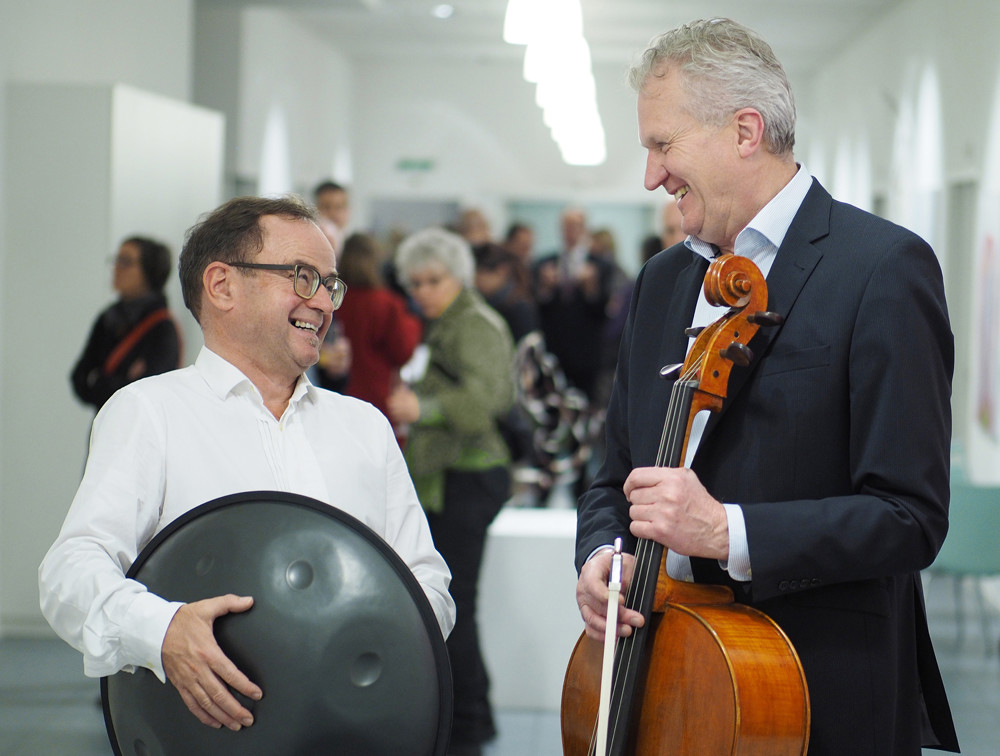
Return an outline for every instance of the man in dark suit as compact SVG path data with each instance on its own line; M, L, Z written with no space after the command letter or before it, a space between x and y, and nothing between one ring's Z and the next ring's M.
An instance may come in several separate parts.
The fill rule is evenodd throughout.
M599 351L601 336L608 319L607 308L611 292L611 267L607 262L591 253L584 211L568 207L561 215L563 250L540 259L533 268L533 291L547 350L556 356L569 382L593 400L602 361Z
M793 642L804 666L813 711L809 754L919 754L922 746L958 750L957 738L927 628L919 571L932 562L946 534L949 493L950 400L953 348L940 270L931 247L907 230L835 200L793 158L795 108L784 72L763 39L733 21L717 20L690 24L658 37L629 74L637 94L640 140L647 152L646 189L662 187L677 199L688 240L654 257L639 274L622 343L615 387L607 412L607 456L590 490L581 498L577 538L578 600L590 637L603 640L613 538L655 540L668 548L667 570L674 578L729 585L737 599L772 616ZM661 366L684 361L688 343L684 330L719 318L700 291L710 258L723 252L745 255L766 274L770 310L784 317L782 325L761 329L750 343L751 364L733 369L723 409L693 428L685 468L654 467L671 386L658 376ZM645 622L639 612L621 609L618 633L625 636ZM626 555L626 581L635 562Z

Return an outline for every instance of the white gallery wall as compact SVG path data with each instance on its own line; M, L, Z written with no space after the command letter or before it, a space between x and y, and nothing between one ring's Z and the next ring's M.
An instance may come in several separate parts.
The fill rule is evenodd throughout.
M827 67L798 99L806 120L808 147L803 154L813 172L836 165L836 145L847 135L868 145L872 193L883 198L885 216L920 233L934 246L944 269L956 349L956 364L953 400L955 438L971 479L980 483L1000 484L1000 353L1000 334L992 323L1000 303L1000 286L989 287L988 239L999 239L1000 199L1000 157L995 147L1000 136L1000 119L997 115L1000 75L1000 50L982 30L1000 26L1000 4L978 0L966 0L944 4L931 0L913 0L901 4ZM820 176L837 195L832 170Z
M351 106L352 66L346 57L317 36L316 32L273 8L251 6L245 9L224 4L198 6L195 18L194 101L226 114L226 181L231 194L251 191L269 195L293 192L308 194L319 181L335 176L342 182L353 183L351 125L356 119Z
M138 233L164 240L177 256L185 231L199 214L221 200L223 120L217 113L125 85L8 84L6 134L8 142L5 185L17 187L8 197L5 239L2 348L4 356L0 406L5 438L0 464L3 480L3 548L0 565L4 602L0 609L4 629L33 631L38 628L37 565L60 526L83 469L91 415L69 392L68 377L97 313L113 300L110 259L122 238ZM201 345L200 332L182 305L176 276L166 292L184 330L189 359ZM72 196L72 203L57 208L51 203L54 186ZM60 117L72 111L72 120Z
M193 215L218 201L221 184L221 117L189 104L192 3L43 1L30 4L0 1L0 293L0 633L35 633L45 629L38 608L36 574L38 561L56 534L82 470L91 413L73 399L67 378L93 317L113 299L108 261L123 234L142 232L160 236L176 250ZM194 206L179 212L171 180L179 173ZM216 143L209 151L194 150L186 132L193 120L196 144ZM214 172L208 192L192 188L207 185L206 171ZM202 163L182 167L189 157Z

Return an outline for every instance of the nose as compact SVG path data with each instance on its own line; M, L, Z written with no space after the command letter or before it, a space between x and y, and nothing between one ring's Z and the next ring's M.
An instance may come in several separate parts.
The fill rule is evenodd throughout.
M333 304L330 294L327 288L321 285L309 300L307 300L309 306L319 310L326 314L332 315L334 311Z
M646 167L644 179L644 186L648 191L652 191L662 185L666 181L668 174L652 151L647 151Z

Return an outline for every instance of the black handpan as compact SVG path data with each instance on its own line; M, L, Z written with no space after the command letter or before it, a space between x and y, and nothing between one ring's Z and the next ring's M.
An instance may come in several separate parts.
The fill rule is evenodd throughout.
M101 686L106 726L116 756L252 756L418 756L444 753L451 724L453 699L447 650L433 611L416 579L392 548L360 521L319 501L289 493L264 491L233 494L199 506L169 525L144 548L127 574L168 600L189 602L230 593L254 596L251 610L218 618L214 632L223 651L265 694L257 703L237 694L237 699L254 714L254 725L236 732L204 726L187 709L176 690L144 668L103 678Z

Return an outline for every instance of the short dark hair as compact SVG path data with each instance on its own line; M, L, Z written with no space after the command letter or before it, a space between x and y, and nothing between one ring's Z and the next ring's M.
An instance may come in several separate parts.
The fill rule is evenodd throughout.
M189 231L179 261L179 272L184 303L199 322L204 271L213 261L228 263L252 261L263 249L264 235L259 220L264 216L277 216L288 219L316 222L315 212L297 196L289 195L281 198L267 198L252 196L238 197L230 200L199 220Z
M523 231L533 231L532 227L522 222L513 222L508 227L505 237L505 241L509 242L519 233Z
M139 262L146 282L150 290L161 294L169 278L171 267L171 254L167 245L151 238L140 236L131 236L121 243L134 245L139 249L140 255Z
M498 244L492 243L487 243L482 245L478 245L473 250L476 270L492 271L507 266L512 266L516 259L514 255Z
M321 194L328 191L347 192L346 187L331 180L325 180L318 184L313 191L313 196L314 200L317 200Z

